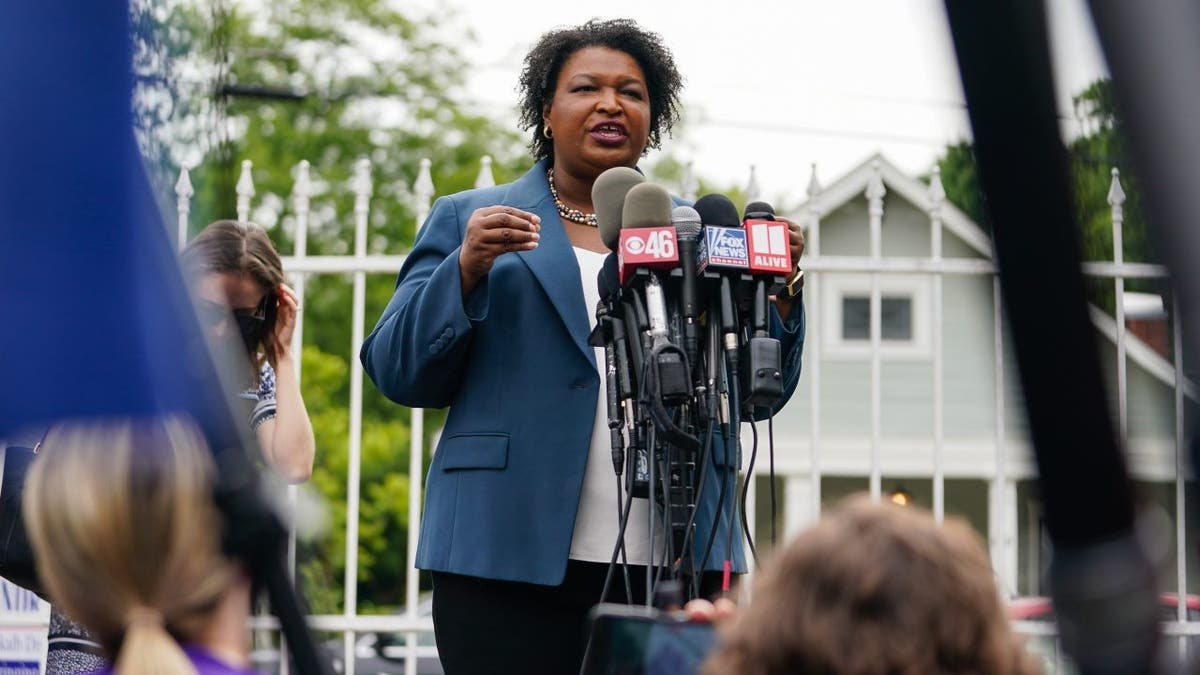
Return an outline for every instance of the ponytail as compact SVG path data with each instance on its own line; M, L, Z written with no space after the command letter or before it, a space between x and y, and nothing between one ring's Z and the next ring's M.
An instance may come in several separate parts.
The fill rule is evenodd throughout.
M142 607L133 609L127 614L126 627L119 651L114 656L114 675L196 675L196 669L179 645L166 629L162 614L155 609Z

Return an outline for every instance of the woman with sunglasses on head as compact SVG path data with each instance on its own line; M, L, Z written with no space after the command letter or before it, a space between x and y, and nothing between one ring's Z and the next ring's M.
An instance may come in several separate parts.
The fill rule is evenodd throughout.
M221 219L209 225L186 246L181 255L205 329L216 340L239 340L245 349L252 369L247 378L249 386L241 396L254 404L249 419L265 459L275 472L290 483L302 483L311 476L315 447L314 434L301 395L291 344L299 306L296 293L285 284L281 261L266 233L256 225Z

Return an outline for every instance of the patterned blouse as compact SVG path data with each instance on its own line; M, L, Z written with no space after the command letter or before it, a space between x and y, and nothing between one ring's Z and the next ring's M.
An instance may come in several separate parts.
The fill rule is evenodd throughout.
M263 423L276 417L276 377L275 372L269 363L264 362L260 371L258 385L250 387L240 394L240 398L254 403L249 416L249 423L251 430L256 432Z

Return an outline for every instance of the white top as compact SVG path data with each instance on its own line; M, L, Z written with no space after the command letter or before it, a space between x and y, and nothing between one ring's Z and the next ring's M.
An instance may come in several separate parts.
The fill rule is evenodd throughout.
M613 469L606 397L606 382L604 348L594 348L600 386L588 457L569 557L574 560L609 563L619 532L619 508L624 504L618 502L617 480ZM627 561L632 564L647 565L650 561L648 499L634 498L625 534ZM590 329L596 326L595 309L600 299L596 280L607 254L574 247L582 280L583 298L588 315ZM663 535L661 521L656 527L656 540L659 545L653 549L661 565Z

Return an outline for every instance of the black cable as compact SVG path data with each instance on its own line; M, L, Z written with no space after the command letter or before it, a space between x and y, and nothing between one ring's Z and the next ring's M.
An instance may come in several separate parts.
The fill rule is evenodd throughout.
M735 362L729 362L731 367L727 375L727 384L729 392L730 440L732 447L726 447L728 460L729 452L733 452L732 468L733 480L736 481L737 472L740 465L740 426L741 402L737 368ZM733 531L736 526L737 514L731 513L727 532L726 551L727 557L723 566L723 574L722 591L728 591L731 586L725 582L725 576L732 576L726 572L730 570L733 557ZM732 509L738 510L738 503L735 493ZM736 354L735 350L730 354Z
M657 442L654 425L650 424L647 431L647 445L649 456L648 468L649 472L647 492L648 530L648 564L645 581L646 591L645 605L650 607L652 603L654 560L654 537L655 533L654 494L656 460L654 456Z
M624 546L624 537L631 510L633 495L631 490L626 493L624 512L621 516L617 540L614 545L614 549L606 575L600 600L605 603L619 556ZM632 605L631 584L627 588L627 602ZM628 585L628 570L626 565L626 582Z
M728 482L731 462L729 456L730 455L728 425L722 425L723 448L725 452L725 464L719 468L723 473L713 522L707 539L704 553L701 559L700 570L706 567L724 512L724 505L728 490ZM712 409L717 412L720 389L726 384L725 369L721 367L720 334L718 325L710 319L710 359L715 369L712 373L711 387L713 391L712 400ZM716 413L709 418L716 424L720 424Z
M752 416L749 423L752 433L753 441L750 458L745 476L741 498L740 517L743 532L747 540L747 544L756 568L758 567L758 558L752 534L749 526L746 507L750 485L753 479L753 470L756 459L758 444L758 432Z
M707 475L711 456L715 411L715 397L709 397L710 406L707 411L708 417L708 424L704 442L702 446L699 467L700 475L697 485L694 503L685 531L685 536L682 546L681 555L691 555L694 563L695 558L691 551L691 542L693 538L695 521L702 501L703 491L707 481ZM693 589L692 598L699 597L699 581L703 573L704 569L693 564L691 572Z
M627 548L623 533L619 533L623 535L618 537L620 552L621 564L626 593L626 604L632 604L632 587L629 574ZM618 476L616 485L617 489L617 493L618 523L624 519L624 511L622 507L623 496L622 481L620 476Z
M776 525L777 517L776 502L774 436L773 433L773 418L775 413L773 408L768 416L769 479L770 483L770 517L771 537L770 541L773 550L777 543L777 530Z
M663 539L661 565L655 566L653 583L651 589L656 589L664 571L672 564L672 540L673 534L670 524L670 490L669 459L670 445L668 444L665 449L664 460L660 466L659 481L662 491L664 506L661 513L661 517L664 535ZM654 508L654 503L652 499L649 507ZM653 549L653 540L650 541ZM651 556L653 561L653 552Z

